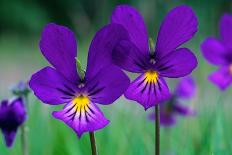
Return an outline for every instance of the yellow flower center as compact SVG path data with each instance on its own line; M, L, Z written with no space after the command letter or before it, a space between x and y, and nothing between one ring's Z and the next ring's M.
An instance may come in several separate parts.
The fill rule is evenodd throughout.
M89 103L90 105L90 101L88 97L84 95L81 95L77 97L72 100L72 102L75 106L74 105L74 109L78 112L86 111L88 108Z
M145 82L147 83L151 83L156 84L158 80L158 73L155 71L150 70L152 71L147 71L145 74Z

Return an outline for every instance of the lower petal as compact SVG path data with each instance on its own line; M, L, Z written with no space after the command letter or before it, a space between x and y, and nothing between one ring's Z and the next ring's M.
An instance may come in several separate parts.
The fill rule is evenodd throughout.
M217 71L214 72L210 75L209 75L208 79L222 90L225 90L232 82L232 74L230 72L229 67L223 67Z
M165 114L161 112L160 115L160 124L163 126L167 126L168 127L174 125L176 123L176 119L174 115L170 114Z
M52 113L54 117L61 120L70 127L76 132L79 138L81 137L84 132L92 132L100 129L105 127L105 126L109 124L109 120L107 120L104 116L104 115L100 110L94 103L90 102L86 105L80 104L78 103L76 104L72 102L71 102L67 104L66 105L61 111L56 111Z
M185 116L192 116L196 115L196 111L190 106L184 106L178 103L174 104L173 107L174 111L180 115Z
M5 142L7 146L8 147L12 147L13 143L15 139L17 129L16 131L16 129L14 130L10 130L2 129L3 134L4 136Z
M164 79L160 77L158 78L157 76L157 80L152 82L148 82L146 77L146 73L140 76L131 83L129 87L125 93L125 97L131 100L137 101L138 103L142 105L145 109L146 110L151 107L168 99L170 96L169 90L167 85Z

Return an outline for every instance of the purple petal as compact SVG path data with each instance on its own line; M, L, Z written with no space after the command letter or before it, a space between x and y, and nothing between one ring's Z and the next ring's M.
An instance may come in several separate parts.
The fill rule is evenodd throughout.
M197 66L198 62L197 63L197 59L195 56L189 49L185 48L180 48L165 57L163 57L158 63L157 61L156 67L160 75L160 76L172 78L176 78L185 76L191 73Z
M222 67L217 71L213 72L208 78L211 82L217 86L222 90L225 90L232 82L232 74L230 70L230 67L226 66L227 67Z
M100 70L106 66L111 65L112 63L112 53L115 46L119 41L124 40L128 40L129 37L127 32L121 25L117 24L109 24L98 31L95 36L91 43L88 55L88 61L86 74L85 78L89 80L95 76Z
M160 123L162 126L169 127L174 125L175 123L176 125L176 119L174 115L170 114L162 113L161 111L160 116Z
M213 38L208 38L201 44L201 48L203 55L206 59L207 60L211 63L215 65L219 65L228 64L226 57L226 50L223 44L217 40Z
M220 31L223 43L230 49L232 49L232 43L231 45L232 39L232 16L228 14L226 14L223 16L222 17L220 21Z
M184 106L178 103L175 103L173 106L173 110L177 113L183 116L195 116L196 115L196 111L191 107L187 106Z
M147 31L143 18L138 11L134 8L127 5L120 5L116 7L112 14L111 21L113 23L121 24L122 25L126 28L129 33L131 41L139 48L139 50L145 54L146 54L149 52L148 45L148 36Z
M2 130L2 132L4 136L6 146L10 148L10 146L11 148L15 139L17 130L16 129L14 130L9 131L7 130Z
M80 138L84 132L93 132L100 129L104 128L105 126L109 124L109 120L107 120L104 116L104 115L100 110L94 103L90 102L87 106L81 107L82 104L75 104L71 102L66 105L63 110L54 112L52 113L54 117L61 120L74 130L78 136Z
M178 47L185 42L192 38L197 31L198 22L196 16L191 8L183 5L184 6L179 6L170 11L166 17L165 18L160 28L158 36L156 45L157 59L161 59L163 57L167 55Z
M30 87L34 92L35 96L36 96L42 101L45 103L50 104L55 104L53 105L60 104L61 104L69 102L70 100L75 94L77 90L74 88L72 83L64 78L61 74L54 69L50 67L46 67L32 75L31 79L29 83Z
M27 117L26 112L27 114L26 109L26 108L23 102L23 100L20 96L19 98L17 98L14 100L12 102L10 106L11 106L11 111L14 113L15 117L15 121L17 121L19 125L23 124L25 121Z
M131 83L124 95L128 99L136 101L144 107L145 109L146 110L151 107L168 99L169 99L170 95L168 87L164 79L160 77L161 78L158 78L156 83L152 83L146 82L146 78L145 74L142 74Z
M128 77L117 67L112 65L113 66L108 66L100 70L93 80L92 80L88 83L87 81L86 87L88 94L93 102L95 103L106 104L110 104L114 102L117 99L125 92L128 87L130 83L130 81Z
M114 63L123 69L128 71L137 73L141 73L150 68L149 60L150 58L148 54L146 55L145 55L139 51L139 49L132 43L128 41L121 41L115 48L113 52L113 59Z
M175 95L182 98L190 98L194 96L196 92L196 84L193 78L191 77L185 77L181 79L178 84L175 91Z
M57 25L52 23L47 25L46 25L42 33L41 39L40 42L40 47L41 51L48 61L56 68L58 72L59 72L64 75L63 76L72 81L76 81L79 80L79 79L76 68L76 62L75 58L77 54L77 45L74 33L66 27Z

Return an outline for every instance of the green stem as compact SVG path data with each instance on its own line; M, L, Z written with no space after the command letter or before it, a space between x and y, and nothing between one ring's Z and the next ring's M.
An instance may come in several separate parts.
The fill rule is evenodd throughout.
M155 104L155 119L156 117L155 121L156 119L155 124L155 155L160 155L160 108L158 103L156 106Z
M91 145L92 155L97 155L97 151L95 139L94 132L89 132Z
M28 130L27 126L25 125L27 124L23 124L21 127L21 143L22 151L22 155L29 155L28 140L27 134ZM27 95L22 96L23 98L23 100L28 114L29 109L28 111L29 108L27 107L29 106L28 104L28 100Z

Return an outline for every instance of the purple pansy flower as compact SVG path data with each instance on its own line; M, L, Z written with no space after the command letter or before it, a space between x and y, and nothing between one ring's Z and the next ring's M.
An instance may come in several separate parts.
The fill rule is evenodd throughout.
M109 122L96 104L97 103L104 105L111 104L122 95L129 85L129 78L121 71L119 67L112 65L111 60L111 52L119 40L128 39L126 30L121 26L117 24L110 24L104 27L99 31L96 34L89 48L87 68L83 79L78 74L76 65L77 45L74 33L66 27L53 24L48 24L43 31L40 43L40 48L42 53L51 64L54 67L46 67L34 74L31 78L29 84L35 95L42 101L47 104L56 105L66 103L63 109L52 113L54 117L61 120L74 130L80 138L84 132L92 132L100 129L106 126Z
M145 108L145 110L169 98L170 96L169 89L163 77L175 78L182 77L190 74L197 65L197 60L194 54L188 48L177 48L181 45L193 37L197 30L198 22L193 10L187 6L179 6L170 11L162 23L157 39L155 51L151 51L149 48L148 37L147 31L142 17L136 9L127 5L119 5L114 11L111 18L111 22L123 25L125 29L129 32L130 41L124 40L120 42L114 50L113 55L113 59L114 63L121 67L121 68L130 72L138 73L141 75L133 81L125 93L125 97L131 100L135 100Z
M5 100L2 101L0 107L0 128L4 136L7 147L11 147L13 144L17 131L18 127L24 123L26 119L26 110L23 101L24 100L20 97L17 98L11 101Z
M212 37L207 38L202 44L201 47L203 55L209 63L219 66L219 70L214 72L210 75L209 75L208 79L222 90L225 90L232 82L232 16L228 14L226 14L221 18L220 23L220 32L221 38L219 39Z
M196 91L196 86L195 82L192 78L188 77L184 77L186 78L181 79L176 88L174 93L172 95L168 102L164 103L161 104L160 109L160 121L161 125L166 126L170 126L175 124L176 122L176 117L177 115L186 116L191 116L195 115L196 112L195 111L192 107L182 105L180 99L190 99L195 95ZM149 115L149 119L154 120L155 118L155 113L153 112Z

